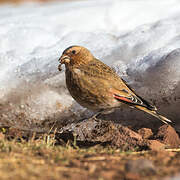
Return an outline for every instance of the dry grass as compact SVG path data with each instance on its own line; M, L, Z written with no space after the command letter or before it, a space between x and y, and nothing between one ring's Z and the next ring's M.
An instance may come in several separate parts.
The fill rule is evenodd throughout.
M33 137L27 141L21 138L16 138L12 140L7 140L2 133L0 136L0 175L1 179L12 179L14 180L27 179L31 180L36 179L69 179L73 179L77 177L83 179L88 177L87 169L82 167L81 160L86 156L92 156L98 153L104 153L107 149L100 148L96 148L80 149L76 146L76 142L69 142L64 145L55 145L56 141L54 135L42 135L40 138L36 139ZM112 153L111 149L108 153Z
M162 177L173 175L180 171L180 153L178 149L174 150L170 150L161 152L153 152L149 151L139 152L123 152L117 149L114 149L110 147L103 147L98 145L87 148L80 148L76 145L76 141L72 142L68 141L69 142L59 144L59 140L57 141L54 134L49 135L45 134L35 138L35 134L28 140L21 138L21 136L12 139L12 134L3 128L0 137L0 176L2 180L12 179L17 180L25 179L32 180L38 179L41 180L77 179L87 180L92 179L104 180L109 179L132 179L136 176L136 179L159 179ZM148 175L144 174L143 175L127 173L125 169L125 165L129 160L133 160L143 158L148 159L153 162L157 170L155 174ZM18 134L16 130L12 132Z

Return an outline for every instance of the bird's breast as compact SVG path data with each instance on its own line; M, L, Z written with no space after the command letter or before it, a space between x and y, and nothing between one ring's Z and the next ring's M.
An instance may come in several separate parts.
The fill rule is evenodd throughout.
M69 91L72 97L81 105L85 107L93 110L104 109L108 108L108 107L112 106L112 103L116 103L116 101L109 93L109 87L105 81L97 76L91 76L90 73L85 73L83 70L76 68L69 70L67 68L66 73L66 84Z

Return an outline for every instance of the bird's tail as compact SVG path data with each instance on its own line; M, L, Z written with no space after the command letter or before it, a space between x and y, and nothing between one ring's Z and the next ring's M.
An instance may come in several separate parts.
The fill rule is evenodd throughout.
M168 124L169 122L173 122L172 121L163 116L158 114L156 111L147 109L148 108L144 107L136 105L135 108L136 108L147 113L148 113L157 118L166 124Z

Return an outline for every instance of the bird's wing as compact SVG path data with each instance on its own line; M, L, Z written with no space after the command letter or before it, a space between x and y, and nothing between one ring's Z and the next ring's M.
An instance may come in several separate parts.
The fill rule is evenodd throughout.
M143 99L143 98L139 96L135 93L134 89L133 89L122 79L120 80L122 81L121 84L122 84L118 90L112 88L111 90L111 94L112 92L115 99L124 103L130 104L133 105L137 105L148 108L150 110L156 110L156 107L152 105L147 101Z
M107 65L100 61L101 60L95 59L95 60L88 63L88 65L85 65L83 64L78 67L83 71L85 72L83 73L90 75L88 76L94 77L98 79L100 78L101 79L106 79L106 80L110 78L115 77L115 76L118 77L118 76L114 70Z
M94 84L98 83L99 85L102 81L104 88L107 87L110 93L111 94L112 94L115 99L124 103L126 103L133 106L137 105L148 108L150 110L156 110L156 107L151 105L151 104L136 94L134 90L122 79L119 77L115 71L105 64L97 59L95 60L97 61L93 61L88 64L88 66L84 66L80 67L84 73L91 77L93 80Z

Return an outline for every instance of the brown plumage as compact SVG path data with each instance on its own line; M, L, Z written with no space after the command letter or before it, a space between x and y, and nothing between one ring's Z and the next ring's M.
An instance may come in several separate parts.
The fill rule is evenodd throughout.
M125 104L148 113L164 122L164 123L171 122L169 119L160 115L156 112L156 107L152 105L148 102L136 94L133 89L130 88L125 81L118 76L115 71L105 64L99 60L94 57L89 50L83 47L79 46L71 46L65 50L59 60L60 60L59 70L61 70L61 65L65 63L66 71L65 70L66 78L66 84L69 91L73 98L81 105L89 109L100 112L110 110L114 108L117 108Z

